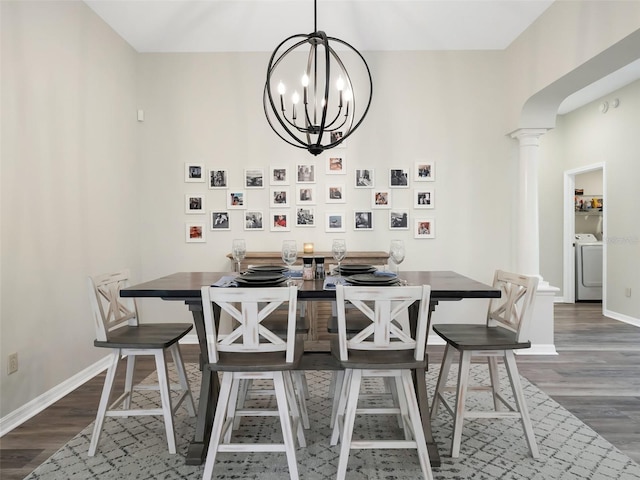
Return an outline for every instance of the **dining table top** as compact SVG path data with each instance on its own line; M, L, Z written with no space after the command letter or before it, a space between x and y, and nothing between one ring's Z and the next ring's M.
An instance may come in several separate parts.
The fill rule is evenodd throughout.
M178 272L122 289L120 293L121 297L135 297L162 298L166 300L191 300L200 299L202 286L212 285L225 276L234 275L230 272ZM453 271L401 271L399 277L410 285L431 285L431 300L457 300L465 298L499 298L501 294L500 290L490 285L475 280ZM335 290L324 289L324 279L305 280L297 279L299 299L313 300L330 299L335 298Z

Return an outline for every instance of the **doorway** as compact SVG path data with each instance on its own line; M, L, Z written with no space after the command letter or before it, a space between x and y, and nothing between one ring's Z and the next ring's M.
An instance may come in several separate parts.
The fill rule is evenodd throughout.
M602 241L602 310L606 309L606 265L607 261L606 248L607 203L606 198L606 176L605 163L600 163L565 171L564 176L564 247L563 290L566 303L576 303L576 268L575 243L576 233L593 233L598 241Z

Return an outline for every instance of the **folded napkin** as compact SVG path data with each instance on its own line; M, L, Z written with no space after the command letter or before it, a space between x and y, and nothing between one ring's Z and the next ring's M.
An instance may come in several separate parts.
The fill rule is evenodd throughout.
M388 271L382 271L378 270L374 272L375 277L376 276L392 277L396 277L397 275L398 274Z
M335 290L337 284L346 285L350 285L350 284L345 277L327 276L323 283L323 290Z
M283 274L285 277L294 278L302 278L303 273L302 270L297 269L295 270L290 270L283 272Z
M217 287L237 287L238 285L236 281L235 282L236 275L225 275L215 282L212 286Z

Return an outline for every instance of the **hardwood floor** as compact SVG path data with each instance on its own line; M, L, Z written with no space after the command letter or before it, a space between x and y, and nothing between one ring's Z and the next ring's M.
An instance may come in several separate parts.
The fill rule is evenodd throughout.
M555 338L558 356L517 356L521 374L549 395L631 458L640 464L640 328L602 317L600 304L556 304L555 309ZM61 400L0 439L0 478L7 480L22 479L80 431L93 421L105 375L99 375ZM197 362L197 347L193 345L183 346L185 362ZM152 362L140 361L137 378L142 379L152 370ZM430 362L440 362L442 347L429 347Z

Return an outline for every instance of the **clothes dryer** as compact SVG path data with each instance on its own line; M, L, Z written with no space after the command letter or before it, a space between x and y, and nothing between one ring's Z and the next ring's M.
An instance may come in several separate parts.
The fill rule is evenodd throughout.
M575 253L576 257L575 274L575 287L576 301L602 301L603 262L602 243L592 234L579 233L575 235Z

